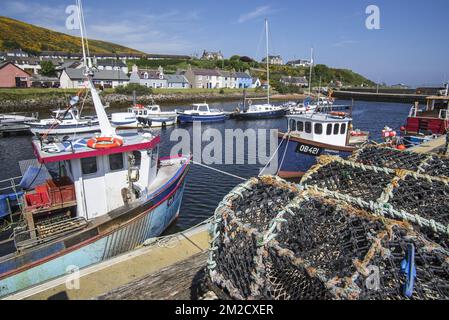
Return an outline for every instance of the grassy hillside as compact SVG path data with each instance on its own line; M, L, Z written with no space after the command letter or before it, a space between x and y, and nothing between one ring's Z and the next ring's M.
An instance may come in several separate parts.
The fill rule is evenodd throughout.
M16 20L6 17L0 16L0 51L22 48L25 52L36 53L43 51L62 51L76 53L81 52L81 42L80 38L61 33ZM104 41L94 40L89 40L89 45L91 52L100 53L132 53L141 54L142 52L129 48Z
M250 70L252 75L258 77L263 80L266 80L266 73L265 64L259 63L255 61L249 62L239 60L236 56L221 61L210 61L197 59L187 60L178 59L156 60L148 60L144 59L135 61L127 61L130 68L133 64L137 64L141 68L148 68L155 69L159 66L163 67L166 73L173 73L180 69L187 69L189 65L193 68L200 68L211 69L216 68L228 70L242 70L240 71ZM312 83L313 86L318 86L320 78L322 86L326 86L332 82L341 81L343 85L348 86L374 86L375 83L359 74L347 69L341 69L331 68L325 65L320 64L315 66L313 70ZM309 67L303 67L295 68L285 65L280 66L276 65L270 65L270 82L273 86L278 87L280 78L287 75L294 76L305 76L309 79Z

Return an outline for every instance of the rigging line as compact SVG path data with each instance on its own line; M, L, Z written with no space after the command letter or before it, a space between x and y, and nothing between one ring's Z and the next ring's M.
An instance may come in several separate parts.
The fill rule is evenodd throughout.
M277 148L270 159L269 160L265 166L260 172L258 176L261 177L268 166L274 158L278 152L285 139L289 133L287 133L289 132L285 133L282 140L279 144Z
M192 160L192 163L209 169L223 174L232 177L239 179L243 181L247 181L247 179L230 173L212 167L198 162Z
M277 176L278 174L281 169L284 162L285 158L289 143L290 137L291 137L289 133L288 135L287 143L283 154L283 156L281 162L278 167L278 169L276 173Z

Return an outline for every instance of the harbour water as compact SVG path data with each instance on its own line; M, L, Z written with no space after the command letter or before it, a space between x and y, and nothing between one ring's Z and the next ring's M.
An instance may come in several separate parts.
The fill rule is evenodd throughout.
M185 229L198 223L211 216L218 204L229 191L236 185L241 182L239 179L193 164L189 173L179 219L169 232L174 232ZM410 108L410 104L404 104L373 102L363 102L359 101L354 103L353 116L354 128L370 131L372 140L380 141L382 127L387 126L397 130L404 123ZM32 158L34 157L30 142L31 136L14 136L0 139L0 181L20 174L18 161ZM213 128L223 133L225 129L277 129L284 132L287 128L287 122L285 118L251 121L239 121L231 119L221 123L202 124L202 131ZM262 165L248 163L235 165L211 165L215 168L246 179L258 175ZM182 128L188 130L192 135L192 125L177 125L179 126L153 130L154 134L159 134L162 140L160 155L165 156L169 154L171 149L179 141L170 141L170 136L175 128ZM217 108L232 112L237 106L238 102L210 103L211 108ZM189 108L189 105L175 105L165 106L161 105L162 109L178 109ZM108 113L124 111L112 108L107 108ZM336 101L336 104L350 104L350 101ZM87 110L84 115L92 114L94 110ZM203 146L211 143L207 141L202 143Z

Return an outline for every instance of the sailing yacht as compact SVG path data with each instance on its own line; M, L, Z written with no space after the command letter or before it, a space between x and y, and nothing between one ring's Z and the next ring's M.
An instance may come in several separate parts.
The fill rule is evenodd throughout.
M266 50L267 84L267 104L251 104L252 100L245 97L241 111L238 107L238 111L233 115L235 119L246 120L260 119L277 118L285 116L287 112L287 108L283 106L275 106L270 103L270 83L269 62L268 29L268 21L269 20L265 19L266 45Z
M81 269L131 250L142 244L146 239L158 236L178 217L184 190L186 176L190 163L190 155L159 158L160 137L147 132L124 132L119 135L109 121L98 93L92 81L93 75L92 64L87 52L81 1L77 0L87 89L91 94L100 128L100 133L84 138L71 139L67 136L62 139L35 137L32 144L36 157L25 171L21 183L11 186L11 194L20 196L22 221L0 243L0 297L7 296L66 274L72 265Z

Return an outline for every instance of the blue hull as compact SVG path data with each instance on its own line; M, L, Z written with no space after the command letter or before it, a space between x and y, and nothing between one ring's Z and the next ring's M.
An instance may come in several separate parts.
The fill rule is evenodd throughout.
M178 121L181 123L205 122L221 122L226 120L228 116L224 115L209 116L207 115L189 115L179 114L178 117Z
M290 139L287 144L287 139L283 139L283 137L279 137L278 141L281 145L278 152L278 175L283 178L299 178L313 166L318 163L317 162L318 157L322 155L334 155L346 158L352 154L351 148L341 148L334 146L327 146L315 143L313 141L305 140L297 141Z
M108 222L86 230L69 237L46 244L23 253L18 253L13 257L0 263L0 296L6 296L30 287L67 274L68 270L74 266L81 269L100 262L131 250L142 244L147 239L161 235L166 228L175 220L179 212L183 195L187 170L187 165L184 165L158 194L149 196L146 202L124 214L120 215Z
M277 118L282 117L286 115L286 110L275 110L277 111L259 112L249 113L243 112L234 114L234 118L240 120L249 120L266 119Z

